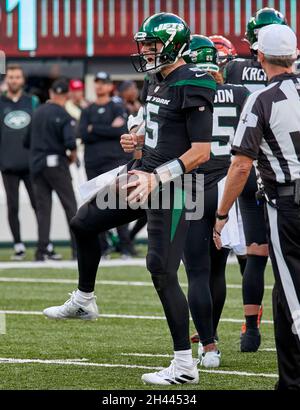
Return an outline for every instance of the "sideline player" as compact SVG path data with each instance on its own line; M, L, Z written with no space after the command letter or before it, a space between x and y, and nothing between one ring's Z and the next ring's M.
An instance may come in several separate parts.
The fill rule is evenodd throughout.
M135 37L138 49L135 66L139 72L160 72L163 78L159 85L149 87L145 109L146 115L146 131L142 157L137 168L133 172L139 179L128 186L135 187L128 197L128 202L134 204L147 201L149 194L160 185L165 185L175 178L189 172L209 159L212 124L213 101L216 87L214 79L209 74L199 72L195 66L186 64L181 54L189 48L190 30L186 23L176 15L168 13L158 13L146 19ZM174 344L174 358L169 367L154 373L145 374L141 377L144 383L163 385L197 383L199 379L197 367L198 360L193 360L189 337L189 311L187 301L178 281L177 272L181 258L189 224L185 217L185 211L182 191L177 192L170 188L171 206L167 209L147 209L148 229L148 243L147 266L156 290L163 306ZM134 220L144 215L144 208L133 209L129 206L125 209L99 209L95 199L81 207L71 224L77 241L78 251L79 283L78 288L64 305L45 309L44 314L51 318L98 318L98 312L94 294L95 281L101 254L98 238L99 232ZM121 137L121 142L125 141L134 148L133 140L134 136L128 134Z
M254 167L253 166L246 185L239 198L239 204L242 217L247 248L247 261L243 276L243 301L244 307L245 323L242 327L240 348L242 352L256 352L260 346L261 338L259 329L262 312L261 306L264 292L264 273L268 258L268 249L264 216L263 204L256 201L255 192L258 191ZM242 84L248 88L250 92L264 88L267 84L267 76L257 59L257 36L259 29L270 24L286 24L286 20L282 14L273 8L263 8L257 12L255 16L250 19L247 25L246 37L249 44L252 57L251 59L242 59L238 58L228 63L224 70L225 83L236 84Z

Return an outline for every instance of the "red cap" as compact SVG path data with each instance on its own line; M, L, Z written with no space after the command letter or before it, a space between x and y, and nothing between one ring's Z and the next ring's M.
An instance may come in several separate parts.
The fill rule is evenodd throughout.
M84 90L82 89L84 89L84 85L82 81L81 80L73 79L71 81L70 79L69 87L70 91Z

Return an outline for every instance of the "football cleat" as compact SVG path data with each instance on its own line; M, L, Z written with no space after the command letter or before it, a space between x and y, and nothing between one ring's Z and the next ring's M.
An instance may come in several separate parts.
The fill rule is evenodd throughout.
M76 291L74 291L68 295L72 296L63 304L64 305L51 307L44 309L43 314L47 317L51 319L72 319L91 320L96 320L99 316L98 308L96 302L96 297L92 297L88 302L84 304L80 303L76 297Z
M215 351L203 352L201 356L199 356L200 360L200 365L206 368L216 368L220 366L221 358L221 354L219 350ZM200 350L199 348L198 353Z
M25 251L21 251L17 252L17 251L12 255L11 255L10 259L13 261L20 261L24 260L26 256L26 252Z
M260 327L263 314L263 305L261 305L259 309L257 323L257 328L259 329ZM247 329L246 324L245 322L244 322L241 327L241 336L245 333Z
M260 329L247 329L247 327L245 333L241 334L240 343L240 348L241 352L256 352L258 349L261 343L261 336L259 330Z
M14 246L14 254L9 258L13 261L21 261L25 258L26 254L26 250L25 246L22 242L20 243L15 243Z
M204 352L204 348L201 342L199 340L198 347L198 356L200 361L201 361L202 355ZM218 341L215 337L214 344L217 345L218 343Z
M159 371L154 373L147 373L142 375L142 380L144 384L165 385L188 384L197 384L199 381L199 375L197 367L199 360L193 360L193 365L189 367L178 366L175 359L173 359L170 366Z

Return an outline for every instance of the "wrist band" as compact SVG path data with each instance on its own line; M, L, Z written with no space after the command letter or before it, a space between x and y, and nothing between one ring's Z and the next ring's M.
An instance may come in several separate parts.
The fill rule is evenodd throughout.
M223 220L228 219L228 214L224 215L217 214L219 213L217 211L215 215L216 219Z
M154 175L155 173L157 179L163 184L165 183L173 180L185 173L185 167L183 163L180 159L174 159L154 169Z

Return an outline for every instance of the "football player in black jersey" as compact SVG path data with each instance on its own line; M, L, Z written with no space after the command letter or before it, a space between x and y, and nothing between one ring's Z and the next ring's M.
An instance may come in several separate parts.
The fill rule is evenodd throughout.
M76 237L78 250L79 287L64 305L45 309L44 314L50 318L72 318L93 319L99 316L94 294L95 279L101 254L98 238L99 232L127 223L142 216L145 211L142 207L132 206L148 201L149 194L161 187L160 196L169 188L171 205L166 209L161 206L146 210L148 222L148 244L147 267L151 275L154 286L162 303L173 340L174 350L174 359L169 367L155 373L143 374L142 379L144 383L168 385L198 382L199 378L197 367L198 360L193 360L189 337L189 311L187 301L178 281L177 272L182 255L189 224L185 214L185 195L181 189L174 190L172 181L181 177L209 159L212 132L213 106L216 84L214 80L209 74L201 72L195 65L185 63L181 55L189 48L190 30L186 23L178 16L168 13L159 13L146 19L135 37L138 48L136 68L139 72L158 72L163 76L159 84L149 85L145 108L145 140L141 159L130 172L138 179L126 186L131 189L127 199L129 204L125 207L99 209L95 198L81 207L72 222L72 228ZM121 137L122 147L127 142L127 151L134 147L137 140L137 135L127 134Z
M262 312L262 302L264 291L264 271L267 263L268 255L268 249L264 216L263 205L256 202L255 194L257 189L256 175L253 167L246 185L242 193L239 198L239 204L242 217L247 248L247 260L243 275L243 297L244 311L246 323L242 325L241 340L241 352L256 352L260 346L261 338L259 329ZM225 82L232 84L243 84L252 92L261 89L267 85L267 78L265 73L257 59L257 35L260 28L270 24L286 24L286 20L282 14L273 8L263 8L257 12L255 16L250 19L247 25L246 37L250 47L252 59L236 59L230 62L225 66L224 73Z
M214 35L209 37L213 42L218 51L218 63L220 70L223 74L224 69L229 62L237 58L237 53L235 47L230 40L225 37L221 35ZM243 248L241 245L236 255L239 264L241 275L243 275L245 269L246 263L246 252L245 239L243 236ZM242 227L241 214L238 208L238 222Z
M214 101L213 132L211 147L210 160L198 168L196 172L204 175L204 214L201 220L191 221L184 252L184 260L189 282L189 288L188 293L190 310L200 338L199 348L198 350L201 364L206 367L218 367L220 363L220 354L215 342L215 337L225 300L226 293L225 270L229 249L224 247L219 252L215 247L213 241L213 229L218 202L231 160L230 148L239 119L242 107L249 93L245 87L236 85L224 84L219 70L217 49L209 38L201 35L193 35L190 44L190 53L184 58L187 63L195 63L202 70L210 72L217 81L217 89Z
M226 66L223 73L225 82L232 84L242 84L248 88L251 93L267 85L267 76L257 59L257 35L260 28L270 24L287 24L284 16L278 11L272 8L267 7L257 11L256 15L250 19L247 25L245 36L246 36L246 40L249 44L250 50L252 55L250 59L237 58L229 62Z

